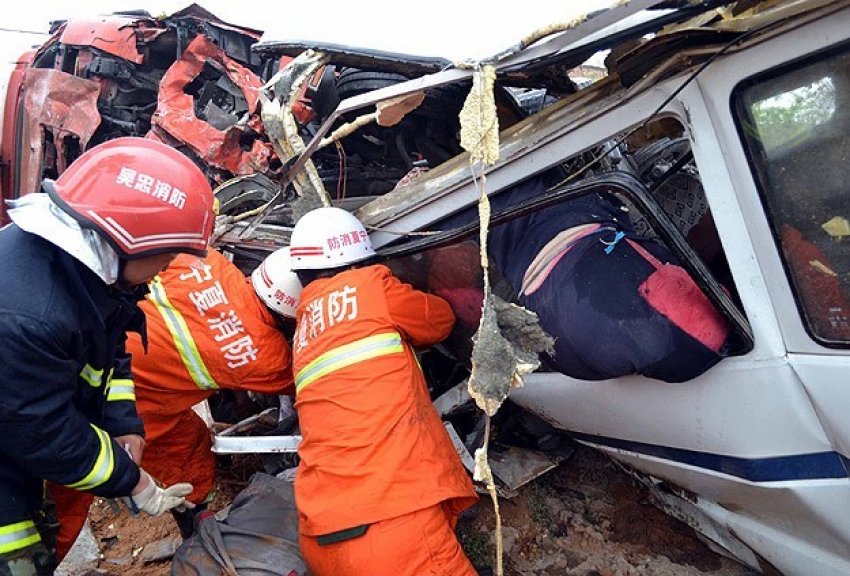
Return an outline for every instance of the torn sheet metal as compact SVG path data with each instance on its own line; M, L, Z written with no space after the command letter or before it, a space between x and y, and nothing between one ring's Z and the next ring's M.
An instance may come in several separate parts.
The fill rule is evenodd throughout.
M204 26L204 35L217 45L222 47L228 56L246 65L261 65L260 58L251 51L251 46L262 36L262 32L223 23L213 19L205 19Z
M223 430L214 436L211 450L215 453L220 454L265 453L296 453L301 440L301 435L277 435L235 436L240 432L244 433L258 426L278 423L278 409L273 407L245 419Z
M255 217L269 208L282 211L286 210L287 216L291 214L281 197L280 190L277 184L263 174L258 173L250 175L237 177L228 180L213 190L214 195L219 202L219 215L216 219L213 233L209 243L214 246L220 246L222 237L233 231L238 223ZM252 235L252 240L260 240L264 235L255 229ZM276 237L271 240L288 241L288 234L286 239ZM229 240L236 241L239 237L238 233L235 237L231 235ZM286 221L291 224L291 217L287 217ZM238 232L244 232L245 224ZM270 250L274 249L273 245Z
M211 428L214 424L214 418L212 414L208 399L206 399L192 406L192 410L203 420L207 428Z
M571 45L578 46L583 39L619 22L640 11L660 3L658 0L633 0L625 5L618 5L597 15L577 26L534 46L518 52L512 48L504 53L511 54L498 64L496 72L502 72L506 69L518 69L530 62L542 61L567 51ZM425 91L447 84L458 82L471 77L474 73L469 69L449 68L402 84L391 86L343 100L335 111L322 125L308 145L303 155L308 156L313 153L337 118L379 101L421 91ZM300 157L296 165L302 165L305 159ZM500 60L498 55L493 59Z
M270 417L275 418L271 415L277 412L276 408L269 408L259 413L245 419L221 431L217 436L232 436L239 432L247 430L260 423L264 420L268 420Z
M464 380L447 391L433 401L433 404L438 413L443 417L450 416L468 405L472 399L468 391L468 381Z
M285 163L305 152L305 145L300 135L298 125L291 106L297 102L305 83L319 68L327 63L327 56L319 52L307 51L291 61L263 87L259 95L262 101L262 120L264 128L280 160ZM331 205L328 194L312 160L306 160L302 168L292 176L292 183L305 204L303 212L315 207Z
M289 245L291 236L292 226L286 227L273 224L262 224L251 227L251 233L247 232L250 220L238 221L224 219L216 221L216 228L213 235L215 246L238 246L242 248L261 250L269 254L281 246Z
M258 173L242 176L228 180L215 189L214 193L220 204L220 213L239 214L248 208L264 205L272 199L279 190L277 184L265 175Z
M512 446L504 450L489 450L489 461L491 469L497 478L504 483L509 490L517 489L559 465L560 460L537 451Z
M471 455L468 448L459 437L451 422L443 421L444 424L455 449L459 456L464 467L471 472L476 480L481 480L480 474L476 472L476 459L479 453L477 449L475 458ZM517 496L518 492L505 486L498 485L486 486L486 480L484 485L478 483L474 484L474 488L477 493L491 495L491 487L500 498L513 498Z
M21 139L26 145L21 146L21 167L26 169L20 174L20 190L25 193L38 190L42 175L46 132L51 133L57 172L62 173L69 162L65 159L63 141L67 138L78 139L80 149L84 151L92 135L100 124L101 118L97 108L97 100L100 88L98 83L71 75L56 69L31 69L26 74L24 107L26 116Z
M438 72L451 66L451 61L444 58L390 52L376 49L305 40L285 41L270 40L260 42L251 49L259 54L276 57L283 56L294 57L308 50L328 54L337 66L373 70L377 72L393 73L411 77Z
M475 463L472 456L458 435L453 425L449 422L444 421L443 423L454 447L464 466L469 472L474 472Z
M138 18L111 15L96 19L69 20L60 36L60 43L75 46L89 46L137 64L143 64L144 56L138 49L136 39L136 28L139 22ZM163 33L166 28L162 28Z
M261 81L252 71L227 56L223 50L201 35L194 38L181 57L166 72L160 84L157 108L152 119L152 135L162 140L168 139L157 132L161 129L171 137L187 145L206 163L237 175L268 171L272 148L260 138L251 124L259 121L257 115ZM206 67L211 67L222 73L221 89L227 91L230 87L227 80L235 84L239 93L233 96L244 98L246 110L244 116L236 117L228 111L217 110L212 99L206 111L207 120L199 118L195 109L195 99L190 92L190 86L204 71ZM218 121L212 118L221 118L221 114L231 116L234 123L225 127L222 120ZM247 141L251 145L245 150Z

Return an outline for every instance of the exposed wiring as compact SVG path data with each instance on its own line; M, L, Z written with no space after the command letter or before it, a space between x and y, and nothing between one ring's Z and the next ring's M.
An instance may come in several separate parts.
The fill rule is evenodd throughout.
M341 142L336 141L334 142L339 158L338 176L337 185L337 200L339 204L345 199L347 180L347 159L346 154Z

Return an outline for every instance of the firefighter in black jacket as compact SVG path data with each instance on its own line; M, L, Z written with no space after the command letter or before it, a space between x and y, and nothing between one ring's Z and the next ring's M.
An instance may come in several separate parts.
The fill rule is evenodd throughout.
M204 255L215 217L213 195L205 176L189 159L163 143L139 138L119 138L92 148L73 163L56 181L45 180L43 193L31 193L13 203L8 213L13 223L0 230L0 575L51 574L55 564L51 540L57 526L50 527L44 504L44 479L104 497L126 497L128 505L154 515L185 504L192 485L180 484L162 489L138 466L144 446L142 423L136 414L130 359L123 350L126 330L144 333L143 316L136 304L146 284L180 252Z

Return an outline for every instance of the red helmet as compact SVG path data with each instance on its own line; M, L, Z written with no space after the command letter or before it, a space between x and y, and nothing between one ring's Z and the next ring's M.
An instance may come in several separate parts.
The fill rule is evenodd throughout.
M88 150L69 166L56 181L45 180L45 188L53 200L64 210L80 222L81 226L92 229L105 237L121 256L131 259L169 252L184 252L204 256L215 219L213 193L205 176L191 160L176 150L158 141L133 137L122 137L105 142Z

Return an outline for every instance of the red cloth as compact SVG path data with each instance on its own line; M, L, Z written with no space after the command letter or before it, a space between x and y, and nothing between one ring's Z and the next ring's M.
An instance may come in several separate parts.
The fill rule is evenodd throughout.
M687 272L679 266L668 263L662 263L636 242L627 239L629 244L651 264L655 267L656 271L641 284L638 290L640 294L649 305L690 336L712 351L719 353L729 334L729 327L724 318Z
M841 288L838 278L834 273L830 274L827 270L834 270L831 263L823 251L806 239L799 230L784 223L781 235L782 247L788 262L798 294L806 313L806 320L817 335L823 338L835 340L850 340L850 305Z
M465 555L454 533L455 516L442 505L435 505L406 515L372 524L363 536L327 546L319 546L315 538L302 535L300 539L300 548L311 573L317 576L418 576L431 574L450 576L473 576L478 574Z
M445 300L416 290L394 278L387 267L378 265L344 271L333 277L316 280L305 287L297 314L298 326L294 342L294 368L299 388L296 402L303 439L298 451L301 458L295 486L301 533L314 536L397 517L445 502L454 515L478 500L471 483L432 403L412 347L432 345L448 336L455 318ZM397 333L402 337L395 352L367 358L331 371L304 385L303 378L311 362L346 345L362 346L362 339Z

